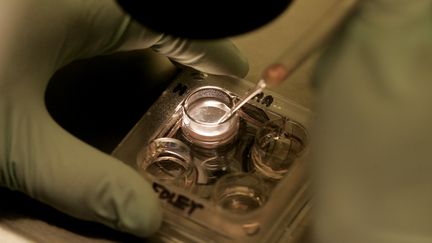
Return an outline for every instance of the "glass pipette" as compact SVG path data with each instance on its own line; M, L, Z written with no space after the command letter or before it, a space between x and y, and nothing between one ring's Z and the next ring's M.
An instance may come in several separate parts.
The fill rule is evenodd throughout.
M284 51L277 61L265 68L262 74L262 78L247 96L237 103L231 110L226 113L218 120L218 124L222 123L228 119L239 109L246 103L253 98L267 87L278 85L288 78L308 57L324 44L330 35L339 27L342 22L352 11L356 6L359 0L334 0L316 17L312 23L294 43Z

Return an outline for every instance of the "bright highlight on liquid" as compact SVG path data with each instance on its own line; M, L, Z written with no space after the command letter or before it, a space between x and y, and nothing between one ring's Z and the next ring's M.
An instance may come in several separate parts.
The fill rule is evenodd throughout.
M203 98L194 102L190 107L188 111L190 116L191 117L196 121L204 123L216 123L224 114L230 110L229 107L225 104L217 100L215 100L211 98Z
M189 117L195 121L189 121L189 128L195 133L201 136L206 137L212 137L219 136L224 134L230 130L232 121L228 121L222 124L217 123L220 118L231 109L228 106L220 101L210 98L201 98L192 103L188 108Z

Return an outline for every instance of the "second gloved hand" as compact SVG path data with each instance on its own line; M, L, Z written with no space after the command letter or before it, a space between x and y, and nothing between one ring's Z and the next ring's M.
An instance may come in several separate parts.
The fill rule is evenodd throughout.
M316 224L315 226L317 243L347 242L354 243L404 243L408 242L425 243L432 242L432 218L430 213L432 178L429 174L432 170L432 155L431 151L432 137L432 115L430 111L432 83L432 71L430 65L432 61L432 0L409 1L403 0L362 0L359 4L359 8L335 37L319 63L315 79L320 87L317 120L314 133L313 166L316 190L315 201Z
M89 57L121 50L152 48L173 60L209 73L242 76L246 75L248 68L247 63L239 54L236 48L229 41L194 42L175 38L149 31L130 20L112 0L17 0L15 1L1 1L0 6L0 105L0 185L21 191L60 210L78 218L100 222L114 228L140 236L147 236L157 231L161 221L161 212L155 195L147 182L133 170L119 161L89 146L72 136L55 123L46 110L44 102L44 94L48 81L56 70L76 59Z

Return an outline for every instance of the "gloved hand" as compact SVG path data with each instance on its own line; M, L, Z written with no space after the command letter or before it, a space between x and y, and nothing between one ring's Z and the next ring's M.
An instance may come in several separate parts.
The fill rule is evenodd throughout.
M157 200L148 183L130 168L119 161L85 144L62 129L49 115L44 104L44 92L48 81L56 70L75 59L94 56L120 50L152 48L178 62L209 73L242 76L246 75L248 68L247 62L239 56L238 50L228 41L194 42L174 38L147 30L130 20L112 0L13 0L15 1L0 1L0 185L21 191L64 212L81 219L97 221L122 231L129 232L139 236L148 236L157 230L161 222L161 212Z
M316 192L316 238L318 243L333 243L337 242L356 243L400 243L412 242L421 243L432 242L432 218L431 214L432 196L431 190L432 184L432 113L430 109L432 102L431 92L432 88L432 0L411 1L407 0L362 0L358 9L337 35L319 63L315 78L320 94L317 100L318 115L314 129L313 164Z

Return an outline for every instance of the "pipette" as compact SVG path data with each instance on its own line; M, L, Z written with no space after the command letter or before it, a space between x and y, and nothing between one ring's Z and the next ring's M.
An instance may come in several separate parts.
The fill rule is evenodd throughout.
M237 103L231 110L226 113L218 120L218 124L222 123L228 119L240 108L246 103L253 98L267 87L278 85L288 78L308 57L324 44L331 34L339 27L342 22L351 12L356 6L359 0L336 0L330 4L318 15L293 44L286 49L275 63L272 64L265 68L262 74L262 78L247 96Z

